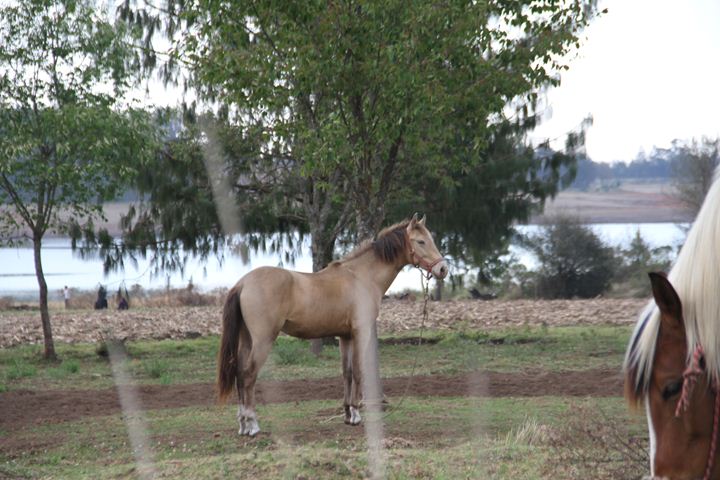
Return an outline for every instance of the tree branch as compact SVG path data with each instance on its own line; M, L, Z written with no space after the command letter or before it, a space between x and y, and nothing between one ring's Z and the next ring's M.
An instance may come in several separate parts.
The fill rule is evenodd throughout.
M27 209L19 195L5 174L4 173L0 175L0 179L2 180L3 189L8 193L13 201L13 203L23 219L26 223L28 227L32 228L33 224L30 212Z

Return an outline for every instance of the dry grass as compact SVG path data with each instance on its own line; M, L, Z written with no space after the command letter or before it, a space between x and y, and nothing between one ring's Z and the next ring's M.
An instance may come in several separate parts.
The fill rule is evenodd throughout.
M592 408L585 406L574 406L566 417L567 423L556 430L549 443L554 452L552 467L556 474L560 474L559 469L569 478L618 479L638 479L646 478L649 466L647 433L639 433L637 426L625 418L615 418L604 413L601 408Z
M170 289L144 290L140 285L134 285L128 291L129 304L131 308L157 308L178 307L221 306L228 289L216 289L206 293L199 291L190 283L186 288ZM72 289L69 305L70 309L77 310L88 310L93 309L97 296L97 291L80 291ZM107 296L109 310L116 309L120 299L117 290L110 290ZM63 302L52 302L50 309L64 309ZM0 300L0 311L6 309ZM124 295L125 291L120 292Z
M120 311L112 307L107 310L92 310L90 306L79 309L64 310L61 306L51 312L55 340L70 342L95 342L98 332L111 327L119 335L132 339L185 338L189 335L220 334L221 307L225 292L217 291L204 294L184 289L169 292L165 295L130 295L130 310ZM519 327L567 326L582 325L632 325L646 301L634 299L595 299L591 300L552 300L481 301L465 300L429 302L429 319L424 325L427 329L441 331L483 331ZM43 342L37 311L0 311L0 347L22 344L35 344ZM423 323L422 302L390 300L383 302L378 322L380 334L399 334L418 331ZM113 305L112 296L108 304Z

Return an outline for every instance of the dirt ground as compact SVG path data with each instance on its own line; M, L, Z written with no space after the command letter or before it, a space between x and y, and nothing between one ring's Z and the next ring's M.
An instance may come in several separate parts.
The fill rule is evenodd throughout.
M425 327L438 330L463 330L470 329L485 330L519 326L614 325L632 325L646 301L639 299L594 299L590 300L538 300L482 301L471 300L431 302L429 320ZM71 310L51 313L51 317L54 339L59 342L96 342L102 334L131 340L172 338L177 339L220 333L221 321L221 307L177 307L113 311ZM43 343L39 312L22 312L0 311L0 348L16 345ZM419 329L422 323L422 301L388 300L383 303L378 323L380 334L397 333Z
M595 370L558 372L525 371L512 374L495 372L477 372L459 375L424 375L383 379L383 390L388 397L413 396L466 396L489 397L582 396L605 397L622 395L622 380L618 370L599 369ZM100 390L15 390L0 394L0 430L11 431L33 425L71 421L90 416L112 415L121 411L117 388ZM306 379L282 381L259 381L257 387L258 404L337 399L339 405L342 398L342 379L338 378ZM211 406L216 403L213 384L209 384L166 385L144 385L138 387L141 408L146 410L195 406ZM9 446L4 443L13 441L11 436L0 437L0 450Z
M392 403L402 396L531 397L548 395L574 397L616 397L622 395L622 378L616 369L596 369L581 371L555 371L527 370L515 373L484 371L455 375L421 375L383 379L383 390ZM632 324L644 304L642 300L595 299L567 301L459 301L431 302L428 328L440 330L495 329L514 326ZM55 312L52 317L55 340L67 342L95 342L101 333L111 330L115 336L132 338L177 338L220 333L220 307L183 307L124 311L79 311ZM0 452L22 452L45 447L58 439L50 437L13 435L29 426L80 420L84 418L117 414L121 411L117 388L96 390L12 390L0 394L0 430L10 434L0 436ZM339 413L342 396L342 380L338 378L258 381L258 404L264 404L319 400L337 400L338 412L321 413L327 417ZM137 387L142 410L150 410L195 406L211 408L216 404L214 385L203 383L179 385L142 385ZM42 339L38 312L0 312L0 347L26 343L40 343ZM383 305L379 321L380 332L386 334L417 330L421 324L422 301L387 300ZM357 434L343 427L341 421L327 426L343 435Z

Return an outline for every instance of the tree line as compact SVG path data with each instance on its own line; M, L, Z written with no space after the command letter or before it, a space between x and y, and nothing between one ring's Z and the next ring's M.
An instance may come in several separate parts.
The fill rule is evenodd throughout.
M713 178L713 174L720 161L720 138L711 138L705 137L700 139L682 140L675 140L669 148L653 148L649 154L642 152L630 162L598 163L586 157L578 158L576 176L571 186L585 191L593 185L629 179L659 180L668 182L675 187L677 197L693 211L698 210Z

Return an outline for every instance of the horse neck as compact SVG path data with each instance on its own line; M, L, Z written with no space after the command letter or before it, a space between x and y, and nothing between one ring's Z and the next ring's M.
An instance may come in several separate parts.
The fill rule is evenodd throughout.
M400 271L407 263L404 258L398 259L394 262L385 262L378 258L370 248L369 250L345 263L351 269L361 278L369 283L373 284L384 294L395 279Z

